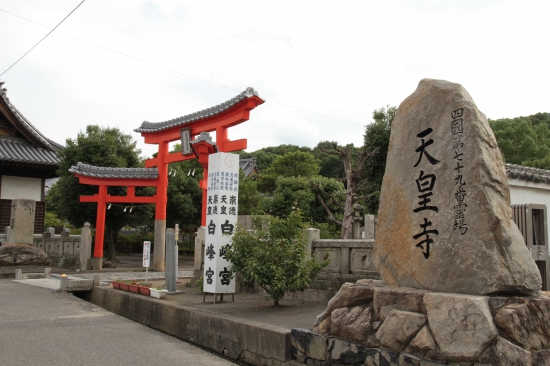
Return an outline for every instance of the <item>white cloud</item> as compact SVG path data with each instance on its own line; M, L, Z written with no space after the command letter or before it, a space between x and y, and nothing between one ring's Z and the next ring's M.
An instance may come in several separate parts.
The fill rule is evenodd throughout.
M314 145L321 140L336 140L341 143L361 144L364 125L370 122L373 110L388 105L397 105L414 91L421 78L438 78L460 83L468 90L481 110L490 118L512 117L550 110L547 87L550 83L549 24L546 19L550 6L547 1L449 1L443 0L397 1L119 1L95 0L86 2L40 45L2 77L12 102L47 136L60 142L73 137L89 123L116 126L135 137L148 155L155 151L154 146L144 147L140 136L132 131L144 120L163 121L200 110L228 100L251 85L267 101L251 113L251 120L230 130L230 139L247 138L249 150L280 144ZM50 30L0 11L0 68L2 72ZM79 0L3 0L0 9L48 26L53 27L78 4ZM68 34L101 46L97 46L72 38ZM100 47L132 56L127 57ZM158 67L134 58L162 66Z

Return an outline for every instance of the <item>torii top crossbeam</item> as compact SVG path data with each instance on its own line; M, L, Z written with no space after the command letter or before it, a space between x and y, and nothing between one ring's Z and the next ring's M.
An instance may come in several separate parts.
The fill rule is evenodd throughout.
M228 137L228 129L248 120L250 111L264 102L253 88L247 88L246 90L230 100L216 106L191 114L163 122L154 123L145 121L135 132L140 132L147 144L158 144L158 153L156 157L145 161L146 168L158 167L154 172L159 174L154 180L147 179L140 182L145 186L156 186L156 193L154 197L134 197L133 192L137 181L114 179L105 176L92 179L74 171L82 184L95 184L104 187L96 197L81 197L81 202L98 202L98 214L96 226L96 248L102 248L94 252L94 256L102 254L103 242L98 241L103 238L103 231L99 236L97 231L104 228L105 215L100 216L100 212L105 212L105 206L107 202L152 202L156 203L155 218L155 240L153 266L154 270L164 270L164 236L166 228L166 213L168 174L168 164L181 161L197 158L204 170L200 186L203 191L203 201L201 225L205 226L206 216L206 194L208 171L208 155L216 151L227 152L246 149L247 145L247 139L231 141ZM107 195L106 186L123 185L128 182L129 192L128 196L117 199ZM181 140L182 152L169 153L169 142ZM211 142L208 132L216 132L216 143ZM94 167L95 169L102 170L108 168ZM122 172L120 168L116 168L118 173Z

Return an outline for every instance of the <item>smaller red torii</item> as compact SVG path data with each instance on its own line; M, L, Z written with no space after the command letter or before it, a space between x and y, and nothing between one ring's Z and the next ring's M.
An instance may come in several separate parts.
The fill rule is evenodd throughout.
M140 132L147 144L158 144L157 156L145 162L145 168L109 168L86 166L80 163L69 170L78 178L80 184L99 185L99 193L93 196L80 196L80 202L98 202L94 259L94 268L101 268L101 259L103 255L103 247L106 203L155 203L155 241L153 261L153 270L164 271L167 191L168 181L168 164L181 161L197 158L204 170L199 186L203 191L201 225L204 226L206 221L206 195L208 172L208 156L216 151L225 152L247 149L247 139L231 141L228 137L228 129L249 119L250 111L264 102L253 88L247 88L245 91L228 101L207 109L164 122L153 123L145 121L135 132ZM156 196L148 197L134 196L136 186L156 186ZM111 196L107 194L107 186L128 186L128 196ZM169 142L181 140L182 152L169 153ZM216 132L216 143L212 142L209 132Z

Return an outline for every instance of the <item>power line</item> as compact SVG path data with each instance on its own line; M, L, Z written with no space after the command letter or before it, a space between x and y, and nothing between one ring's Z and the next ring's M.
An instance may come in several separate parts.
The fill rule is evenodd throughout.
M106 47L80 38L60 31L57 33L60 33L70 37L94 46L132 59L138 61L187 77L206 83L223 88L237 92L241 91L221 84L220 84L196 77L161 65L118 51ZM272 102L283 106L334 120L358 126L364 127L365 125L344 120L319 113L284 103L273 99ZM9 12L2 9L0 9L3 12L46 28L50 28L47 26L39 23L15 14ZM2 75L16 64L14 64L0 75ZM55 30L56 26L45 38L54 30ZM64 19L65 20L70 14ZM76 7L80 6L80 4ZM76 10L76 8L72 11Z
M70 16L73 12L77 10L78 6L79 8L85 0L81 0L83 1L77 5L74 9L49 32L40 40L30 49L13 64L9 67L1 74L0 75L1 76L9 70L14 66L28 54L40 43L45 39Z

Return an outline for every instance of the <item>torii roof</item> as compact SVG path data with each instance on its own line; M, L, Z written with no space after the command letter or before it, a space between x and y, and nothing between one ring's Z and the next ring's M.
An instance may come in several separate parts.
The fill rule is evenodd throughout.
M121 168L99 167L78 162L76 166L72 166L69 170L71 173L89 177L100 178L132 179L158 179L158 168Z
M175 127L182 126L214 116L223 112L245 99L253 97L257 97L261 99L258 94L253 88L250 87L235 97L223 103L200 111L163 122L152 122L144 121L140 127L134 130L135 132L144 133L153 133L169 129Z

